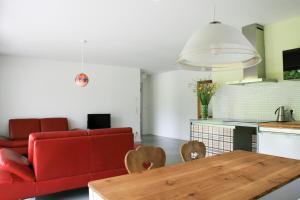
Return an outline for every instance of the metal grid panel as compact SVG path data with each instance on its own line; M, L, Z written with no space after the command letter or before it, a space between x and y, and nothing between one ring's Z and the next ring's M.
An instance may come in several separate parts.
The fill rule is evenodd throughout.
M193 140L199 141L204 143L206 147L206 155L209 156L225 153L223 152L229 152L233 150L233 132L234 128L230 127L226 127L209 125L193 123L191 123L191 132L190 139Z

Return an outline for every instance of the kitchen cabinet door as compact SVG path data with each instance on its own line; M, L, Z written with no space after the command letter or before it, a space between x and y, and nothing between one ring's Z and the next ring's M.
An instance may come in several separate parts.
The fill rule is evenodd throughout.
M300 135L298 134L281 133L269 132L259 132L258 135L258 152L261 153L267 154L284 157L296 159L300 159Z

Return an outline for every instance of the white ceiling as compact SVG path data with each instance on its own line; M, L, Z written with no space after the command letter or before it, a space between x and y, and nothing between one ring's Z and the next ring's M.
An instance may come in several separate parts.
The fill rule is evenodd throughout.
M232 25L238 28L244 25L256 22L265 25L283 19L300 15L300 0L176 0L0 0L0 54L7 55L26 56L40 58L71 61L80 61L80 40L85 39L89 41L86 49L88 63L106 64L141 68L147 72L154 73L177 69L176 60L186 41L196 29L204 26L212 20L213 1L216 5L216 18L224 23Z

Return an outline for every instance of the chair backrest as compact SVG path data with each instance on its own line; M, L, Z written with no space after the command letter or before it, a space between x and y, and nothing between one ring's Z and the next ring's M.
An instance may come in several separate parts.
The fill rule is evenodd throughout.
M138 173L147 170L155 168L157 168L165 166L166 158L165 152L162 148L158 147L148 146L140 146L135 150L131 150L126 154L125 159L125 165L128 172L129 173Z
M201 158L205 157L206 153L206 149L204 144L202 142L196 141L190 141L186 143L184 143L181 147L181 156L183 161L185 162L190 161Z

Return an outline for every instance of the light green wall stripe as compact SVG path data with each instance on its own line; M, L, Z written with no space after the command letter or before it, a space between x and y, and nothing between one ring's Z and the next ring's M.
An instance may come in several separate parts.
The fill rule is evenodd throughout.
M265 33L266 67L266 74L268 78L275 78L279 80L283 80L283 72L282 51L284 50L296 48L300 48L300 16L298 17L289 19L278 22L265 26Z

